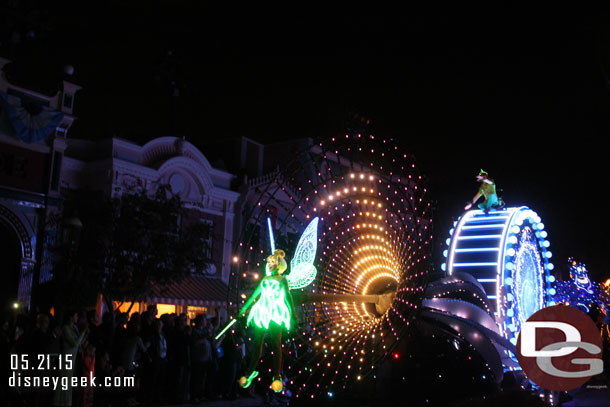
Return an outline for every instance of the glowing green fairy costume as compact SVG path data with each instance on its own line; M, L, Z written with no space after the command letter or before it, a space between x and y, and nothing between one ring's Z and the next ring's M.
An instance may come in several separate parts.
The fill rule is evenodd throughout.
M252 304L246 323L253 322L257 328L254 333L253 348L256 353L251 355L249 365L244 376L239 379L239 385L243 388L247 388L258 375L258 371L254 370L263 351L263 342L267 336L268 343L274 354L273 361L274 380L270 388L279 393L283 388L283 383L281 375L282 367L282 325L290 331L292 315L294 309L289 289L305 288L314 280L317 272L314 263L316 250L318 217L309 223L299 241L292 260L290 274L284 278L282 274L287 268L284 250L275 250L270 219L268 219L271 246L273 254L267 258L266 275L238 313L243 316ZM225 330L233 324L229 323ZM257 302L253 305L254 300L258 298Z
M260 284L260 298L251 308L247 321L248 326L252 320L256 326L260 328L268 329L271 321L280 326L285 325L287 329L290 329L291 311L291 307L286 296L288 286L282 277L282 282L273 277L265 277Z
M285 254L283 250L274 250L274 254L268 258L274 261L273 271L270 267L268 262L266 266L266 276L242 308L240 314L244 313L256 298L260 297L250 311L247 321L248 326L252 320L258 328L268 329L271 321L275 322L280 328L283 324L289 331L293 309L290 298L289 290L306 287L315 279L316 269L313 264L316 251L318 218L316 217L310 222L300 238L291 263L291 273L284 278L281 274L288 268L284 259Z

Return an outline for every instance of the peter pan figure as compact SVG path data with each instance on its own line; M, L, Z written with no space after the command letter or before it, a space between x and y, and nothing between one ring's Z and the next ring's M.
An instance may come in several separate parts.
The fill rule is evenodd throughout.
M491 208L498 209L503 207L504 203L501 198L498 198L496 191L496 186L493 179L489 178L489 174L485 171L482 168L476 178L481 185L477 193L469 203L465 206L464 210L470 210L473 204L482 196L484 197L484 201L478 204L478 208L482 210L487 214Z
M270 347L273 352L273 358L274 364L273 369L274 379L271 386L274 391L279 392L284 388L281 377L282 365L282 349L281 345L282 331L282 325L289 331L294 309L287 280L281 275L287 268L284 250L275 250L273 254L267 258L266 270L268 274L261 281L255 291L242 308L239 314L243 316L255 299L260 297L258 301L253 305L247 319L247 324L254 323L255 327L253 349L255 350L251 357L246 375L240 378L239 383L242 388L250 387L251 382L259 375L255 369L262 353L265 336L267 336Z

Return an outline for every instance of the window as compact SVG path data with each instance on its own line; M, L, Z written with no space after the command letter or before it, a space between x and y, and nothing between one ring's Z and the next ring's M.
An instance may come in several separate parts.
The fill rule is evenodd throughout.
M157 316L159 317L164 314L172 314L177 313L176 306L171 304L156 304L157 308Z
M187 317L189 321L193 321L197 315L201 315L208 314L208 307L196 306L187 306L187 312L186 310Z
M63 102L63 106L70 109L72 108L73 100L73 98L71 94L64 94Z
M61 153L56 151L54 154L51 183L51 190L56 191L58 190L61 170L62 155Z
M204 232L202 238L204 242L206 247L204 255L211 260L213 251L213 231L214 223L212 220L204 219L200 219L200 222L207 227Z
M117 310L124 313L129 312L130 316L135 313L139 313L140 311L140 303L137 302L132 304L132 302L124 302L114 301L114 306L116 311Z

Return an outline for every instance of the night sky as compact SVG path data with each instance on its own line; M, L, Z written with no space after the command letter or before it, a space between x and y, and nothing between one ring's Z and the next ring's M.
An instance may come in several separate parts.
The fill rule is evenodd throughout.
M609 5L572 4L564 9L523 6L445 4L441 2L398 10L349 7L334 15L324 8L280 9L216 10L197 1L122 2L26 2L16 10L3 1L3 29L0 53L22 63L17 73L25 81L49 82L68 63L76 69L69 79L85 87L77 98L79 120L72 130L72 137L102 138L114 135L142 143L162 135L184 136L204 151L208 140L242 135L266 143L301 137L331 137L345 132L346 119L355 112L372 120L371 130L381 138L397 138L415 154L429 184L435 207L435 247L441 248L451 224L477 189L475 175L484 167L496 181L508 206L526 205L538 212L547 228L555 267L564 268L570 255L587 264L594 279L610 278L607 256L610 251L607 152L604 141L610 134L610 90L607 77L610 65ZM15 41L13 31L21 33L20 41Z

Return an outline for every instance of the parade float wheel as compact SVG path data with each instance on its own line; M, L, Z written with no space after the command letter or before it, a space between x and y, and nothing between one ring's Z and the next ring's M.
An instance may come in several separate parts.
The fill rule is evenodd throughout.
M516 337L523 322L532 314L545 306L554 305L552 300L555 290L551 284L556 280L550 273L553 269L553 265L550 261L552 255L549 249L550 244L541 219L534 211L525 206L493 211L469 210L454 225L446 242L449 248L443 253L447 259L441 268L449 275L455 272L467 273L475 277L484 289L487 297L494 306L493 312L500 331L511 343L516 344Z

